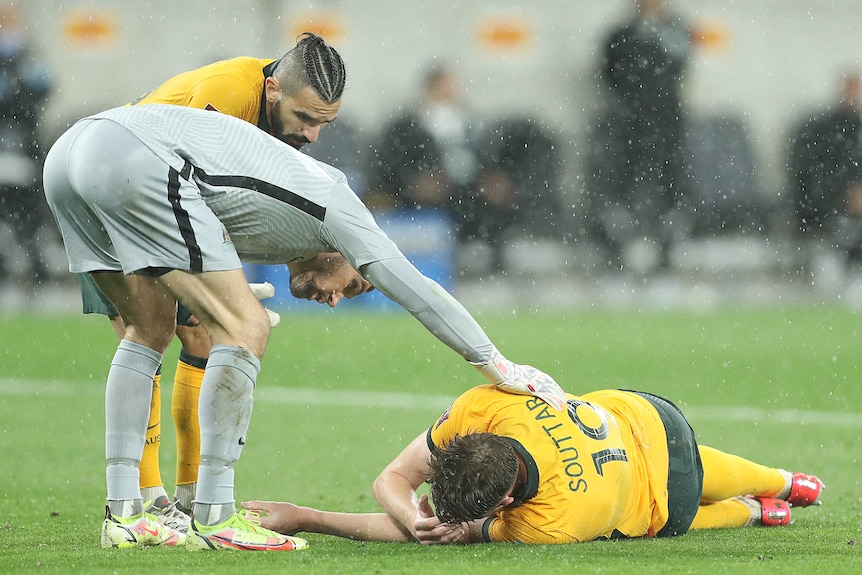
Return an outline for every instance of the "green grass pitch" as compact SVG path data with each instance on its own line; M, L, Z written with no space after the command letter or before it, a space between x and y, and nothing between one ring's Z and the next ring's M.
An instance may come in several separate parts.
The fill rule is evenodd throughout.
M862 573L862 441L862 349L859 314L839 308L800 307L754 311L691 312L593 311L481 313L477 316L499 348L511 359L542 367L571 392L620 387L648 390L673 399L689 417L700 442L771 465L815 473L827 483L822 507L796 510L791 527L693 532L676 539L596 542L566 546L485 545L439 547L399 544L369 544L309 534L310 548L298 554L191 553L181 549L101 550L98 534L104 507L104 377L116 343L104 317L20 315L0 320L0 573L161 573L430 574L434 573L523 574L830 573ZM370 487L377 472L410 440L423 431L458 393L484 379L404 313L369 313L346 308L283 314L283 322L273 332L259 381L248 443L237 467L237 499L283 499L333 510L376 511ZM162 472L170 494L173 490L175 453L169 401L177 348L175 343L166 355L163 383Z

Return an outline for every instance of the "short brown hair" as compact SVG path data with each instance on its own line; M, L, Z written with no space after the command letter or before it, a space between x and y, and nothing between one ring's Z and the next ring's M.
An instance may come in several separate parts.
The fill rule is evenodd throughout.
M519 465L517 456L511 444L502 437L489 433L470 433L462 436L457 434L446 446L435 449L428 463L431 469L428 481L431 485L431 497L436 509L436 515L440 520L450 523L460 523L485 517L500 504L512 488L517 478Z

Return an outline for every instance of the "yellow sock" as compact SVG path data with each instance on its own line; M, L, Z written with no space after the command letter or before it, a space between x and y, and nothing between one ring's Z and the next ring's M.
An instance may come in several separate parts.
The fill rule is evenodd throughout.
M692 524L690 529L707 529L728 528L745 527L751 520L751 508L736 499L729 499L712 503L702 503L699 507L698 511Z
M151 407L144 448L140 464L140 488L144 489L163 485L160 473L159 460L159 451L161 440L161 396L160 389L161 369L153 379Z
M738 498L745 495L764 496L773 496L778 493L785 487L786 477L777 469L764 466L734 455L701 445L699 449L704 469L704 476L702 501L691 527L693 529L706 529L744 527L752 521L752 506L746 504Z
M200 462L200 427L198 417L198 406L199 398L206 360L188 355L181 352L176 371L172 399L172 414L176 430L177 452L177 471L176 482L177 486L196 483L198 470Z
M702 499L706 502L716 502L742 495L773 496L782 491L785 486L786 477L777 469L758 464L740 457L722 452L710 447L700 446L699 450L703 464L704 471L703 494Z

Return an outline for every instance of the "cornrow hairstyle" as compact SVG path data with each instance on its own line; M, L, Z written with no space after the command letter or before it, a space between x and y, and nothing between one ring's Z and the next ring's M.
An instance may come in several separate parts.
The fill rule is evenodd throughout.
M305 33L299 36L296 46L284 55L277 65L273 74L284 92L294 94L306 86L311 86L326 103L331 104L341 99L346 81L346 71L344 63L338 52L326 43L322 37L312 33Z

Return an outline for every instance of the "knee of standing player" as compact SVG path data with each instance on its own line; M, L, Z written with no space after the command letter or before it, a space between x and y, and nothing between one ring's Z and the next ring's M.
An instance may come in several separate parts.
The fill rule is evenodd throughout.
M163 354L173 338L174 332L174 324L167 321L159 321L157 316L152 322L144 322L132 323L126 326L123 338L143 345Z
M243 346L259 357L262 356L268 342L271 329L270 320L263 307L258 304L255 308L242 316L242 332L238 338L244 342Z
M195 357L207 359L212 343L207 332L201 325L193 326L180 325L178 324L176 328L176 334L182 344L183 349L189 354Z

